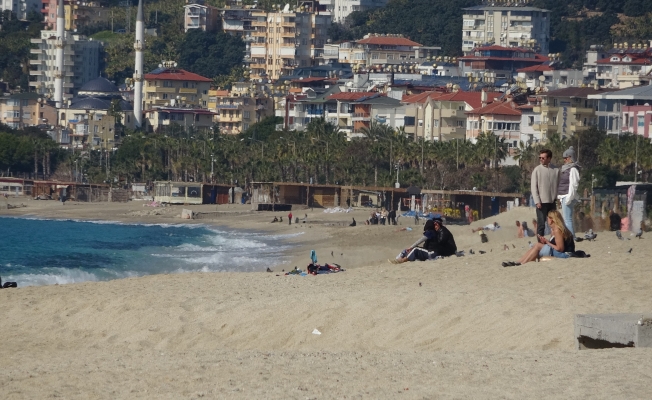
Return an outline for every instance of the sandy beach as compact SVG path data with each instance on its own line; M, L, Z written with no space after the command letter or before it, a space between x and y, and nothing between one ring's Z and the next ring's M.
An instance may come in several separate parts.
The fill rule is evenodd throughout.
M503 269L500 262L519 258L528 248L528 238L517 239L514 220L531 221L535 211L523 207L468 226L449 226L464 257L393 265L386 261L420 237L421 229L409 218L399 218L400 226L364 226L369 209L329 214L320 209L293 210L295 216L308 218L305 224L270 223L273 217L288 213L252 212L249 206L186 206L196 212L219 212L215 218L189 221L180 219L182 207L150 208L138 203L84 203L24 200L25 207L0 211L0 215L107 220L144 223L204 223L283 234L296 233L290 262L252 273L197 273L158 275L109 281L0 290L0 385L3 399L67 398L72 399L286 398L297 399L348 398L606 398L647 399L652 375L652 349L574 350L573 319L576 314L621 312L651 313L652 235L619 242L612 232L600 232L596 241L578 243L578 248L592 255L587 259L556 260ZM316 276L285 276L281 270L307 266L311 249L316 250L321 263L334 261L346 269L343 273ZM497 221L503 228L488 234L489 242L482 244L471 228ZM359 226L348 227L353 216ZM409 225L413 231L396 231Z

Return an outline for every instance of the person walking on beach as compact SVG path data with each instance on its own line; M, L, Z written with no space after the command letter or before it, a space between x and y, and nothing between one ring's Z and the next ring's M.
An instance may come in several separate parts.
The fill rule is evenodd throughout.
M545 232L547 216L549 212L556 209L555 199L556 200L559 181L559 169L554 167L550 164L552 159L552 151L548 149L542 149L539 153L539 157L540 165L534 168L531 177L531 189L534 202L536 206L537 222L537 235L544 236Z
M292 215L293 217L291 210L288 215L288 220L290 226L292 222Z
M577 191L580 179L579 170L579 166L576 162L576 153L571 145L563 154L564 164L560 169L560 173L558 189L558 198L560 201L564 223L574 239L575 235L573 224L573 209L578 200L579 196Z

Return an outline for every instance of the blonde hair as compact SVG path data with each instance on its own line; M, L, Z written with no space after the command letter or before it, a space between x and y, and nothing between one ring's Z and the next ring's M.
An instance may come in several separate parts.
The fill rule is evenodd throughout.
M572 234L571 233L568 229L565 224L562 216L560 212L556 210L552 210L548 212L548 217L552 218L553 221L556 226L561 230L563 238L566 240L572 238Z

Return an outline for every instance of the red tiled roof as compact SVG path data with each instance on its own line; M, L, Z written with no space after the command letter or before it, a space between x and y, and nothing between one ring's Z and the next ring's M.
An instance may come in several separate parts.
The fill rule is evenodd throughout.
M145 80L168 80L185 81L208 82L212 82L212 80L194 73L186 71L182 69L176 69L174 70L167 70L163 72L157 74L151 73L145 75Z
M357 100L363 97L368 96L378 95L378 93L374 92L342 92L340 93L333 94L329 96L328 96L327 100Z
M375 36L370 36L369 38L363 39L357 41L358 44L387 45L396 46L422 46L422 44L412 41L406 38L399 37Z
M647 65L652 64L652 58L650 57L645 57L641 58L633 59L631 61L627 62L620 60L622 61L613 61L612 62L610 58L605 58L597 61L598 64L634 64Z
M407 103L424 103L429 99L436 101L440 101L465 102L475 109L482 106L481 92L470 92L466 91L448 92L439 92L431 91L418 94L407 96L402 99L402 102ZM487 92L488 102L492 102L497 98L502 95L502 93L494 92Z
M512 102L501 102L497 101L484 107L472 110L467 114L484 115L504 115L521 116L522 112L514 108L515 104Z
M292 82L304 83L320 81L323 81L327 79L326 77L310 77L306 78L302 78L304 79L299 78L297 79L293 79Z
M517 69L517 72L539 72L550 71L555 70L549 66L549 65L539 64L541 65L536 65L523 68L519 69Z

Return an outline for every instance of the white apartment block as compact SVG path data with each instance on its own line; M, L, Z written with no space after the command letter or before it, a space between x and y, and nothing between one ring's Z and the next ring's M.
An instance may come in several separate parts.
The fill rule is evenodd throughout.
M295 67L305 67L319 64L319 60L323 57L323 48L328 36L327 32L330 21L330 15L321 15L304 12L294 12L287 10L277 12L252 11L251 34L244 37L248 42L245 58L250 64L251 78L262 78L277 79L281 76L290 74Z
M326 8L326 11L332 15L332 22L343 23L348 15L355 11L364 11L375 8L383 7L387 4L388 0L320 0L319 5Z
M489 43L505 47L534 47L538 54L549 54L550 26L550 11L538 8L526 6L499 6L487 5L464 8L463 21L463 42L462 49L465 54L471 53L474 47Z
M64 98L72 98L73 92L87 82L98 77L100 73L100 58L102 43L88 38L82 35L77 35L66 31L64 37ZM53 96L56 65L55 57L56 51L56 30L42 30L39 38L31 39L31 43L37 46L29 51L33 57L30 61L30 80L29 85L34 88L34 91L46 97Z
M220 10L215 7L205 5L203 0L186 0L187 4L184 7L184 31L187 32L192 29L198 29L209 32L215 31L219 25L219 20Z
M1 0L1 7L0 7L2 11L10 11L14 14L17 19L22 20L26 20L29 13L32 12L39 14L41 13L41 0Z

